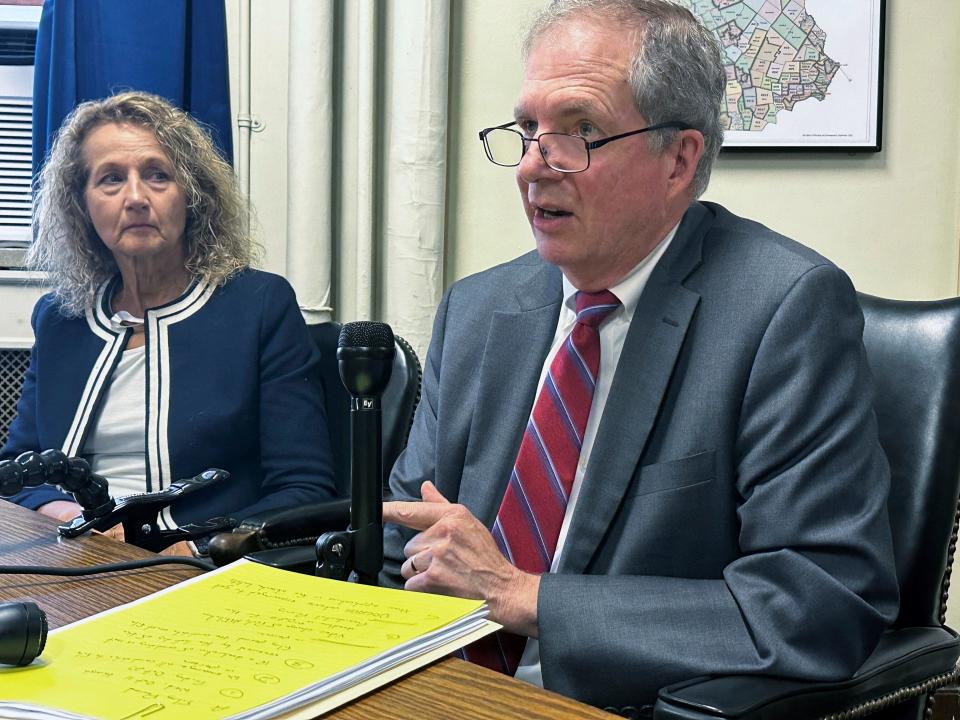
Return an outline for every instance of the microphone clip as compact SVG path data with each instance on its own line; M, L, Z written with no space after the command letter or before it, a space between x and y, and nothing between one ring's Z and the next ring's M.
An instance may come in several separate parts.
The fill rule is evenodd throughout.
M382 554L383 532L381 524L373 523L358 529L348 528L342 531L332 531L324 533L318 537L315 547L317 559L315 576L344 581L355 580L363 584L375 585L378 573L382 567Z
M216 517L201 523L193 523L170 529L161 527L159 520L162 511L186 495L229 478L229 472L219 469L209 469L192 478L177 480L161 491L131 495L118 498L98 508L85 509L81 515L58 527L58 532L64 537L75 538L91 529L105 530L119 523L124 527L124 541L155 553L179 541L196 539L231 530L239 524L235 518L225 517Z
M342 581L348 581L353 563L353 545L352 534L350 530L344 531L335 531L323 533L316 541L316 551L317 559L315 576Z

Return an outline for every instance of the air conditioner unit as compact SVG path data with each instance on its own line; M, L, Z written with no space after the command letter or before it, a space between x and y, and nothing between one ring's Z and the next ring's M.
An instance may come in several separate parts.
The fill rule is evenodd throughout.
M0 7L0 247L23 247L30 243L32 203L31 191L32 173L32 102L35 46L41 10L40 6L4 5Z
M0 5L0 268L19 265L19 259L31 239L32 196L32 103L35 47L41 10L40 6ZM33 338L29 324L30 308L43 289L29 273L0 269L0 445L6 440L8 424L13 417Z

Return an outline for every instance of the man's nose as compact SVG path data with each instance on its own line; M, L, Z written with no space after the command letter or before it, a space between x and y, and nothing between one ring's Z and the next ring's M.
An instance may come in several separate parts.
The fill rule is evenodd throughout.
M535 139L531 139L527 144L527 148L517 168L517 176L526 183L534 183L544 179L563 177L561 173L549 167L544 160L539 142Z

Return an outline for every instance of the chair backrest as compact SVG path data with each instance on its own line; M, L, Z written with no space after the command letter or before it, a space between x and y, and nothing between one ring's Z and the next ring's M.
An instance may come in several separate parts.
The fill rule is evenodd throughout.
M321 376L325 397L325 406L333 459L334 475L339 497L350 496L350 396L341 381L336 355L341 324L336 322L307 325L311 337L321 353ZM396 349L390 380L381 398L382 416L382 451L384 474L382 481L387 492L389 475L394 463L406 444L415 410L420 398L422 369L414 349L401 337L395 336Z
M877 389L875 404L881 442L891 465L890 513L901 599L897 627L943 625L945 618L947 587L957 538L958 498L960 491L960 298L937 301L899 301L858 294L865 320L864 341Z

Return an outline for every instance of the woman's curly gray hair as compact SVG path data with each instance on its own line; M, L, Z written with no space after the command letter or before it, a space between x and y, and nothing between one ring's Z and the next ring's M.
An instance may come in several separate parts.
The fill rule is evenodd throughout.
M187 114L156 95L139 92L128 92L78 105L64 121L37 180L34 205L33 240L26 259L29 268L46 272L64 315L81 315L92 303L98 285L119 271L113 257L96 233L83 197L89 171L82 154L83 143L93 129L108 123L136 125L152 132L174 167L174 179L185 193L187 213L185 236L187 270L196 278L220 284L259 256L259 247L252 239L247 228L246 203L229 164L220 157L204 129Z

